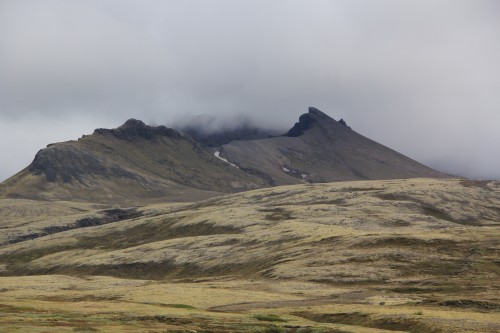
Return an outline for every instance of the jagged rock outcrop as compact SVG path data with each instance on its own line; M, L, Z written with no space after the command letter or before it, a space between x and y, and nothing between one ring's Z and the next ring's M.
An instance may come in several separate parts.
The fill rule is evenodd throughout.
M313 107L309 107L309 113L303 114L299 117L299 122L296 122L292 128L286 133L286 136L291 137L297 137L304 134L305 131L311 128L316 121L315 117L312 115L318 115L319 110Z
M294 125L285 135L289 137L297 137L303 135L305 132L313 127L315 123L327 121L328 122L335 121L334 119L325 114L317 108L313 107L309 107L308 113L302 114L299 118L299 122L295 123ZM338 122L338 123L350 129L351 129L342 118Z
M340 124L347 127L347 128L351 129L351 127L349 127L345 121L343 120L345 119L340 119L339 121L339 125Z
M153 127L147 125L143 122L132 118L128 120L122 125L115 129L105 129L101 128L94 131L95 134L106 135L112 135L118 138L126 140L132 140L136 139L141 138L149 140L154 138L156 136L166 136L178 138L182 136L176 131L176 130L162 126Z

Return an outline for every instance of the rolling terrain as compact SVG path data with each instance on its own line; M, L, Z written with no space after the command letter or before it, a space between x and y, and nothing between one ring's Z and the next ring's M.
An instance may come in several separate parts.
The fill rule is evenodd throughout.
M453 179L406 179L290 185L226 195L189 203L161 203L130 207L80 202L0 199L1 230L0 252L0 328L10 332L316 332L497 332L500 328L499 256L500 222L500 182Z

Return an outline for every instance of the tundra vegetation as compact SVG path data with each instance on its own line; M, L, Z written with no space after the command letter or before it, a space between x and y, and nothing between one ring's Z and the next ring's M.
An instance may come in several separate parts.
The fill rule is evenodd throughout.
M0 332L295 332L300 333L327 332L500 332L500 255L500 182L421 178L404 180L382 180L290 185L226 195L188 203L160 203L145 205L96 204L73 201L49 201L5 198L0 200Z

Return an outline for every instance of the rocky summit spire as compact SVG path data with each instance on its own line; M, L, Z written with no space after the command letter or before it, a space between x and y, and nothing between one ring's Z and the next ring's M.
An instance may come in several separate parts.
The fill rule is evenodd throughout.
M337 122L340 122L338 123L348 128L349 129L351 129L344 120L345 119L341 119Z
M303 135L305 131L309 130L317 124L319 124L323 126L336 128L336 124L344 125L343 126L348 129L351 129L342 118L339 122L329 116L325 113L314 107L308 107L308 113L302 114L299 118L299 122L295 123L295 124L285 135L289 137L297 137Z
M314 115L316 116L330 118L328 115L318 109L314 107L310 107L308 108L308 112L310 115Z
M334 120L326 114L314 107L308 107L308 113L302 114L299 118L299 122L295 123L293 127L286 133L286 136L291 137L296 137L300 136L307 130L313 127L315 123L320 122L323 120Z
M118 128L114 129L105 129L101 128L94 131L95 134L99 134L103 135L110 134L121 139L130 140L139 139L139 138L151 140L156 136L160 136L179 137L181 136L178 132L173 129L163 126L158 126L156 127L147 125L143 122L139 120L131 118Z

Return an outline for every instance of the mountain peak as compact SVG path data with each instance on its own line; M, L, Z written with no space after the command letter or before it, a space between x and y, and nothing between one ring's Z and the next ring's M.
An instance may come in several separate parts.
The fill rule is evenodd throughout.
M143 121L135 119L136 118L130 118L122 125L118 128L128 129L129 128L144 128L148 127Z
M323 112L318 109L314 107L308 107L308 113L302 114L299 118L299 122L295 123L295 124L286 134L286 136L291 137L296 137L301 136L304 132L308 130L318 123L331 122L331 121L335 122L335 120Z
M108 135L112 135L120 139L128 140L132 140L141 138L149 140L154 138L157 136L180 137L181 135L175 130L162 125L160 126L150 126L139 120L131 118L122 125L115 129L105 129L101 128L94 131L94 134Z
M314 107L310 107L308 108L308 112L311 116L312 115L317 117L326 118L332 119L328 115L318 109Z

